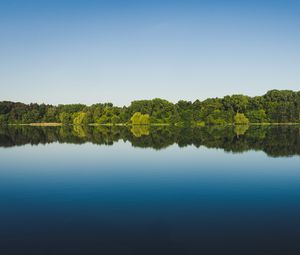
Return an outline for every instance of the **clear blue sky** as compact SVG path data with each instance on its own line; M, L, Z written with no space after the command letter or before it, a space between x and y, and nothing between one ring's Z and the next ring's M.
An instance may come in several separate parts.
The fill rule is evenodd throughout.
M135 99L143 99L159 97L174 101L181 99L191 100L240 93L252 95L260 95L271 89L285 89L300 90L300 1L284 0L221 1L163 0L132 1L120 0L99 1L87 0L25 0L1 0L0 8L0 100L47 103L75 103L79 102L89 104L108 101L118 105L126 104Z

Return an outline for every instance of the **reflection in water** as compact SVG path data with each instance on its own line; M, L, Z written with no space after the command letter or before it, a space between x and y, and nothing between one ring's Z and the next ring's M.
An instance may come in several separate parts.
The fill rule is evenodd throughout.
M150 130L149 126L144 125L140 126L139 125L136 125L132 126L131 130L132 134L136 137L140 137L145 135L149 135L150 131Z
M263 151L273 157L300 155L300 141L299 126L231 126L223 127L217 126L193 128L136 126L132 127L75 126L49 127L10 126L0 128L0 250L3 255L22 254L38 255L69 254L142 255L163 254L181 255L216 254L299 254L300 218L300 174L299 169L300 157L270 159L261 153L229 154L222 151L239 153L250 150ZM8 149L4 148L26 144L39 145ZM97 146L82 143L90 143L115 146ZM144 150L129 147L156 148ZM223 150L210 150L205 148L219 148ZM49 146L41 146L48 143L56 143ZM173 144L179 145L162 150Z
M134 127L113 127L99 126L95 127L87 126L40 127L16 126L12 127L0 127L0 147L8 147L27 144L43 144L56 142L80 144L88 142L101 145L111 145L119 140L128 141L135 147L162 149L176 143L180 147L191 145L198 147L203 146L210 148L221 148L228 152L244 152L250 150L261 150L273 157L284 156L300 155L300 128L296 126L238 126L234 127L230 126L216 126L196 128L182 128L170 126L166 127L132 126Z
M244 135L249 128L249 126L247 125L238 125L236 126L235 126L234 130L237 136L242 135Z

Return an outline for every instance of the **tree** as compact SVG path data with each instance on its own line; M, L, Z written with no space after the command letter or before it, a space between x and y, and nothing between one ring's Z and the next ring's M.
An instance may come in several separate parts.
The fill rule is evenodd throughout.
M233 110L235 113L240 112L244 112L246 109L248 105L249 99L247 96L241 95L234 95L230 96L225 96L223 99L223 104L226 110Z
M249 121L252 123L260 123L267 122L267 116L265 110L261 109L259 110L254 110L246 112L246 115L248 119L249 117Z
M49 106L45 114L44 119L45 122L57 122L58 120L58 112L56 107L51 106L50 108Z
M59 118L61 122L61 123L66 124L72 124L72 115L68 113L65 112L61 112L63 113L60 113Z
M226 112L223 112L219 110L215 110L207 117L206 121L207 119L207 124L214 125L223 125L229 122L227 120Z
M113 115L111 119L111 122L114 124L120 123L120 117L116 115Z
M249 120L245 115L241 113L237 113L234 118L234 123L237 125L245 125L249 124Z
M150 123L150 116L147 114L142 114L140 118L140 124L143 125L149 125Z
M7 123L7 119L6 115L2 114L0 114L0 125L3 124Z
M102 115L99 119L98 118L96 122L99 124L106 124L110 122L110 118L106 115Z
M135 112L137 113L134 113L130 120L132 121L130 122L134 125L139 125L140 123L140 118L142 114L139 112Z
M74 116L73 124L77 125L81 125L86 123L85 118L86 120L87 114L84 112L77 112L79 113L75 113Z
M22 122L25 123L31 123L38 122L42 119L39 118L39 112L36 110L30 110L28 111L22 115Z
M141 114L140 112L136 112L136 114L135 112L131 118L131 123L134 125L149 125L150 123L150 116L147 114Z

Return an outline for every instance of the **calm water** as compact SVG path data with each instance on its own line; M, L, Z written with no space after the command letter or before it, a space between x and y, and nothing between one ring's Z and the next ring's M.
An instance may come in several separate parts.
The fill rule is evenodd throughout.
M23 127L1 127L0 135L0 254L8 255L13 254L114 254L198 254L300 254L300 127L259 127L178 129L174 128L133 128L51 127L45 128Z

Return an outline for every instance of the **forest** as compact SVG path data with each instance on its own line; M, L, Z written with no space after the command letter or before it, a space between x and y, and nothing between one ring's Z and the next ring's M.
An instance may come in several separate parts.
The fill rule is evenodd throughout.
M58 123L64 125L87 125L91 124L108 125L165 125L188 126L221 125L233 124L238 125L243 125L251 123L300 123L300 91L280 90L270 90L265 95L252 97L244 95L236 95L226 96L222 98L209 98L203 101L195 100L194 102L181 100L176 103L173 103L163 99L141 100L134 101L128 106L119 107L115 106L111 103L99 103L89 106L82 104L53 105L32 103L28 104L5 101L0 102L0 124L20 124L43 123Z

